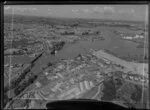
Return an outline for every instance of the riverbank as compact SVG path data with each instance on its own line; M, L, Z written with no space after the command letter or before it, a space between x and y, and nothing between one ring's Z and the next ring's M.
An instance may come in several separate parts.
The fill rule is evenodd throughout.
M101 50L93 52L93 55L97 56L99 58L105 58L115 63L123 66L126 67L129 72L131 71L137 74L143 75L148 77L148 63L140 63L130 62L120 59L116 57Z

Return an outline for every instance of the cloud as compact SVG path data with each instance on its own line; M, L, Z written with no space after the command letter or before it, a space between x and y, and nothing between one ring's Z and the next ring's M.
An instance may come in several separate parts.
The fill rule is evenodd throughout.
M113 13L114 11L115 13L114 7L110 6L105 6L104 9L104 11L108 11Z
M8 10L12 8L9 6L4 6L4 10Z
M21 7L23 8L19 7L13 7L11 8L15 11L19 11L22 12L28 9Z
M118 13L121 14L134 14L135 12L136 11L132 8L133 9L128 9L118 10Z
M31 10L36 11L37 11L37 8L31 8Z
M6 6L5 8L4 6L4 10L8 10L12 9L16 12L24 12L25 11L34 12L38 11L37 8L33 8L29 7L25 8L26 7L15 7L11 6L10 8L10 6Z
M99 7L97 6L93 8L93 12L98 13L110 14L115 12L114 7L110 6Z
M133 9L130 10L132 11L130 12L135 13L135 10Z
M103 12L103 8L101 7L94 7L93 10L93 12Z
M116 8L112 6L108 6L100 7L102 6L98 6L93 8L93 12L102 14L107 16L111 15L116 16L127 16L125 15L130 16L128 15L132 16L131 15L133 16L135 12L136 11L132 8L127 9L126 7L126 9L122 9L116 10Z
M88 13L92 12L92 10L88 9L83 9L83 12Z
M78 10L80 9L72 9L72 12L76 12L75 13L80 11Z
M52 15L52 9L48 8L50 9L47 9L48 13L47 11L47 15Z

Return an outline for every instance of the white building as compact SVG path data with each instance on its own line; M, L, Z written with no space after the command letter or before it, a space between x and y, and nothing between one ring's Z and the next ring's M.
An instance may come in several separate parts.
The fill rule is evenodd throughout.
M57 66L58 69L64 69L65 67L65 66L61 64L62 65Z
M130 36L122 37L125 39L129 39L130 40L134 38Z
M49 73L47 72L43 73L47 76Z
M91 90L89 89L91 88L88 81L84 81L85 87L87 90Z
M96 78L101 78L102 76L100 72L98 71L96 75L98 77Z
M94 85L92 81L89 82L90 86L90 87L94 87Z
M99 62L98 65L103 68L105 66L103 64Z
M41 87L41 83L37 81L36 83L35 83L37 87Z
M134 38L144 38L144 36L140 35L135 35Z
M133 76L129 76L130 79L133 80Z
M59 89L62 84L63 83L58 83L55 87L51 89L51 90L55 92L56 91Z
M61 73L56 73L57 76L61 78L64 78L63 75L59 74Z
M140 79L138 77L134 77L134 80L137 81Z
M9 66L9 63L8 63L3 66L7 67Z
M70 99L68 98L72 98L76 95L80 94L80 91L78 87L74 87L72 88L69 90L68 90L57 97L61 98L59 99L65 98Z
M85 87L83 82L80 82L79 84L81 92L84 92L85 91Z

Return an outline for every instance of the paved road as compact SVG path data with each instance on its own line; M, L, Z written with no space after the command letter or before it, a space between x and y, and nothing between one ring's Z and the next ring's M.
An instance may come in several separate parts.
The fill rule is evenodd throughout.
M80 98L82 98L95 99L101 92L101 84L102 84L104 80L103 80L97 84L96 85L95 87L94 87L89 91L83 94L84 95Z
M91 98L94 99L95 99L101 91L100 92L101 86L101 85L98 86L98 90L97 93Z

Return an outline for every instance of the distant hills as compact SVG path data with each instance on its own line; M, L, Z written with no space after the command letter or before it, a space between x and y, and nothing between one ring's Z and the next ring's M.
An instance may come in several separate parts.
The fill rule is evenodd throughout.
M56 17L58 18L54 17L38 16L23 15L19 15L15 14L13 17L14 19L13 21L17 23L38 23L36 22L41 23L45 24L43 23L50 24L48 23L53 24L62 24L66 23L68 24L72 23L70 24L74 23L72 24L76 23L80 23L95 22L118 22L129 24L127 23L131 24L129 23L138 24L144 24L144 21L129 21L119 20L103 19L90 19L86 18L88 19L80 18L62 18ZM4 17L4 23L7 23L12 21L12 15L10 14L5 14Z

